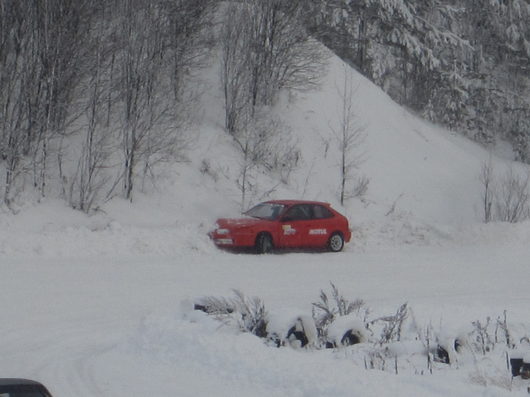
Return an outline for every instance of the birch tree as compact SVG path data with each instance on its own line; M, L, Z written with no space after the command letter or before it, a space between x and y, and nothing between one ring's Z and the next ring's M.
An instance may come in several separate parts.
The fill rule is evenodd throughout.
M362 147L365 137L365 128L360 122L359 118L355 110L355 97L356 93L351 70L347 67L343 67L343 81L336 87L340 100L340 108L337 115L338 125L329 124L339 152L340 188L340 204L344 205L345 200L354 196L353 189L351 185L355 175L355 171L363 160L363 154ZM364 185L363 190L367 187L368 181L364 177L358 180Z

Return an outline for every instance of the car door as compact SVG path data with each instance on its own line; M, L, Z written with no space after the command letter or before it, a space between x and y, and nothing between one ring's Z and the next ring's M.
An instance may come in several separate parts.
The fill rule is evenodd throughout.
M307 232L308 234L307 238L311 246L316 247L322 247L326 245L329 239L330 235L334 230L334 215L329 209L322 205L318 204L313 204L311 210L311 223L309 224Z
M308 229L311 222L311 207L306 204L295 204L286 210L280 221L281 229L280 235L281 247L291 248L306 246L307 244Z

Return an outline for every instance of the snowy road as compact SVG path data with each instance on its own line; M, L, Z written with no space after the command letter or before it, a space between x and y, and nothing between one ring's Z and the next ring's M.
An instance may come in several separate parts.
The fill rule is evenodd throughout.
M338 360L326 352L303 352L265 347L259 340L249 335L236 335L206 321L191 322L180 315L180 301L206 295L229 296L233 288L262 299L271 311L290 308L309 314L322 289L328 290L332 281L347 298L363 298L375 312L392 313L401 303L409 302L419 322L443 323L456 328L487 316L496 317L506 310L511 321L528 323L530 319L528 277L530 250L524 243L497 246L401 248L358 253L351 250L338 254L296 253L260 256L219 252L207 253L187 252L178 257L116 257L0 259L0 298L3 303L0 351L2 376L35 378L47 384L56 397L202 395L214 393L219 396L297 396L349 396L355 390L362 390L362 395L412 395L503 395L500 389L483 389L459 377L452 386L446 384L447 377L394 377L354 366L349 360ZM379 377L386 378L382 386Z

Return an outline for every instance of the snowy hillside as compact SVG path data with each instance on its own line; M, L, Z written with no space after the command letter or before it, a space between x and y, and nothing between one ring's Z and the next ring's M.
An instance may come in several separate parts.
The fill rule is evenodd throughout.
M4 211L0 215L0 296L4 321L0 329L1 377L27 377L43 381L55 396L293 396L500 396L526 395L527 382L511 378L505 362L510 350L499 342L483 357L468 348L450 365L437 363L430 374L426 366L427 355L417 357L405 347L386 368L367 369L366 353L354 346L340 349L302 349L269 347L260 339L191 309L196 299L206 296L231 296L233 288L262 299L270 313L292 312L311 317L311 305L333 282L348 299L363 298L374 318L394 313L405 301L410 305L418 329L433 329L438 337L456 338L465 333L473 344L473 321L498 320L506 309L509 328L517 342L530 334L528 271L530 224L482 224L480 171L490 155L486 150L456 135L418 119L390 100L380 89L330 55L329 68L320 90L287 94L273 111L288 125L301 151L301 161L286 184L277 185L267 174L257 175L263 198L299 198L323 200L348 215L355 235L341 254L292 253L260 256L220 252L205 236L217 217L238 214L240 197L236 182L240 158L230 137L223 131L221 92L215 66L202 79L207 88L195 128L197 136L187 162L168 167L155 184L132 202L114 198L91 217L75 211L60 201L48 199L21 207L17 215ZM341 104L338 90L345 72L352 73L355 88L355 111L366 138L361 146L364 160L356 172L370 179L366 196L339 205L338 150L331 136ZM506 161L494 156L495 167L502 171ZM411 343L415 333L406 331Z
M300 198L327 201L339 208L340 152L332 130L337 127L341 105L340 88L346 72L350 76L355 92L354 101L355 123L361 126L363 138L358 150L360 163L354 174L366 177L369 182L366 193L361 199L349 199L342 210L347 214L353 227L359 234L352 245L380 244L381 237L397 244L416 238L413 233L435 234L435 238L445 239L463 227L467 229L480 222L483 217L481 169L491 156L485 149L456 134L427 123L411 114L396 104L383 92L330 54L328 71L319 90L286 95L272 111L288 125L301 154L301 159L286 183L279 183L261 172L256 177L257 190L250 203L277 198ZM192 128L195 136L187 162L170 166L145 193L139 193L132 204L117 198L104 205L100 211L88 217L69 209L60 201L45 199L37 205L28 203L16 217L5 211L0 220L4 225L0 252L23 255L36 253L62 256L116 252L128 253L142 249L134 246L137 232L147 253L174 254L180 252L182 242L167 245L154 235L143 236L145 228L163 231L178 242L188 241L184 246L209 245L205 235L217 217L239 214L241 195L237 185L240 171L241 156L232 140L221 127L223 118L222 98L216 66L205 74L202 84L206 93L196 116L198 123ZM59 247L47 244L48 232L56 234L70 242ZM510 162L494 156L490 159L500 175ZM109 240L108 236L118 234L119 242ZM29 243L25 233L36 233ZM401 229L405 234L396 237L396 229ZM514 164L515 169L524 169L521 165Z

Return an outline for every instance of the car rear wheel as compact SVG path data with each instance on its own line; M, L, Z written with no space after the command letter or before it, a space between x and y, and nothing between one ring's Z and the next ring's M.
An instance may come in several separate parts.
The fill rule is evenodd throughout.
M268 233L260 233L257 238L256 241L256 252L259 254L266 254L272 252L273 247L272 238Z
M332 252L340 252L343 248L344 244L344 240L341 233L336 232L331 235L331 236L328 242L328 249Z

